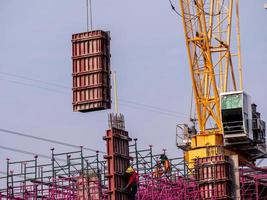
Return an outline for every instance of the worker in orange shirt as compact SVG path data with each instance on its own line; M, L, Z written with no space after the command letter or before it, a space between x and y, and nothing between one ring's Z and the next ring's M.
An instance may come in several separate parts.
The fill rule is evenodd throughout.
M163 172L161 162L159 159L156 163L156 164L153 171L153 177L158 178L160 178L163 174Z
M131 200L135 200L136 192L137 194L138 184L138 175L136 171L134 170L132 166L129 166L125 172L124 175L127 180L127 185L121 190L130 192Z
M168 176L170 175L171 171L171 164L166 154L164 153L165 154L161 154L160 157L161 163L163 166L165 175Z

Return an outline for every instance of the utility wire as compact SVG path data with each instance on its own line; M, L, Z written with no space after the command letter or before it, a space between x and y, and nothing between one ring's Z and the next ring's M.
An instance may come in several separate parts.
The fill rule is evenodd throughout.
M156 112L156 110L160 111L157 113L163 113L167 114L170 113L176 115L176 116L179 115L187 116L186 114L178 112L160 108L155 106L145 104L127 100L123 99L119 99L119 102L124 103L125 103L125 106L129 106L126 104L132 104L140 107L141 105L143 107L142 110L144 109L149 111ZM10 82L15 84L27 86L42 89L53 92L64 94L70 94L68 93L63 91L57 90L53 88L49 88L41 86L25 83L18 81L11 80L7 79L0 79L1 80ZM32 79L24 76L18 76L13 74L10 76L19 77L17 78L23 77L23 79L32 81L45 83L48 85L53 85L55 84L44 81L36 79ZM61 85L59 86L65 89L72 90L66 86ZM152 107L153 111L151 109ZM0 73L1 75L1 71ZM140 109L142 108L138 108Z
M65 92L54 89L41 86L34 85L32 84L24 83L19 81L15 81L13 80L0 78L0 80L1 80L9 82L20 85L24 85L25 86L37 88L53 92L64 94L68 94L69 93Z
M0 74L7 76L14 77L30 81L42 83L46 85L47 85L60 88L63 89L69 90L69 87L68 87L64 85L59 84L45 81L38 79L31 78L26 76L18 75L14 74L1 71L0 70Z
M34 153L34 152L27 151L19 149L8 147L0 145L0 148L6 150L15 152L29 155L36 156L48 159L51 159L51 157L46 155Z
M7 175L7 172L0 171L0 174L4 175L4 177L0 177L0 180L5 178L6 180L8 173ZM24 179L25 177L25 176L21 174L22 175L16 175L16 177L19 177ZM26 177L27 180L29 180L33 178ZM3 190L2 188L0 191L0 193L2 189ZM10 176L11 174L12 173L9 174Z
M61 145L75 148L81 148L81 146L75 145L68 143L59 141L46 138L34 136L29 134L26 134L22 133L9 130L5 129L0 129L0 132L6 133L19 136L25 137L41 141L43 141L47 142ZM105 154L107 153L103 151L99 151L91 148L83 147L84 150L86 150L94 152L98 151L100 153Z
M118 100L124 103L127 103L139 106L141 106L153 109L158 110L162 112L169 113L176 115L189 116L183 113L172 111L174 110L163 109L159 107L145 104L136 102L123 99L120 99Z
M45 154L40 154L33 152L23 150L10 147L8 147L0 145L0 149L4 149L5 150L19 153L28 155L37 156L41 158L43 158L51 160L52 158L52 156L44 155ZM60 158L56 158L56 160L66 162L68 161L65 159Z
M156 113L165 115L176 118L180 116L172 114L159 111L151 109L146 109L148 108L142 110L145 110ZM120 105L135 109L139 110L143 109L137 106L124 104L123 103Z
M0 171L0 174L5 175L7 175L7 172ZM5 177L0 177L1 178L7 178Z

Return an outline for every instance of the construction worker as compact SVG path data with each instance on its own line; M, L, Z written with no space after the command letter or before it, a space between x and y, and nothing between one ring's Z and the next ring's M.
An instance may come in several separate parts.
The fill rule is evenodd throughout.
M135 196L137 192L138 184L138 175L136 171L134 170L132 166L129 166L126 170L124 174L125 179L126 177L127 185L121 190L130 192L130 197L131 195L130 199L132 200L135 200Z
M160 155L161 164L162 164L164 169L164 173L168 176L170 175L171 171L171 164L168 158L165 153Z
M153 171L153 177L158 178L160 178L163 174L163 172L161 162L159 159L156 163L156 164Z

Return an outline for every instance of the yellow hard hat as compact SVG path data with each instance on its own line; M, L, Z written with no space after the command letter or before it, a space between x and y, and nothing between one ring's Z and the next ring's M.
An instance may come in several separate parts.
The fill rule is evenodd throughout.
M129 173L130 174L134 172L134 170L132 166L129 166L126 171L126 173Z

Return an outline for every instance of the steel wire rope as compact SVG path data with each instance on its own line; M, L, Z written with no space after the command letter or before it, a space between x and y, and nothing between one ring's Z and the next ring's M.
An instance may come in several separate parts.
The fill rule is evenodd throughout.
M89 12L88 9L89 11L88 4L88 0L84 0L86 1L86 29L88 33L89 31Z
M68 143L59 141L46 138L42 137L39 137L28 134L18 132L5 129L0 128L0 132L2 132L14 135L25 137L41 141L49 142L50 143L59 144L59 145L71 147L76 148L81 148L81 146L75 145ZM102 154L106 154L106 152L86 147L82 147L84 151L85 150L93 152L98 152Z
M90 0L86 0L86 15L87 25L86 29L88 33L89 31L89 26L90 26L90 29L92 32L93 28L93 24L92 9L92 1ZM90 25L89 25L89 21L90 21Z
M194 98L193 90L193 86L192 89L191 93L190 106L190 119L193 119L192 115L193 103L193 96Z
M176 10L176 9L172 1L170 0L169 1L169 2L173 11L179 16L182 18L184 17Z
M173 11L180 17L183 18L182 14L179 13L175 7L172 1L173 0L169 0L169 2ZM192 20L198 17L198 16L194 14L184 13L184 15L194 17L192 18L190 19Z
M92 8L92 0L89 0L90 14L90 20L91 32L93 29L93 21Z

